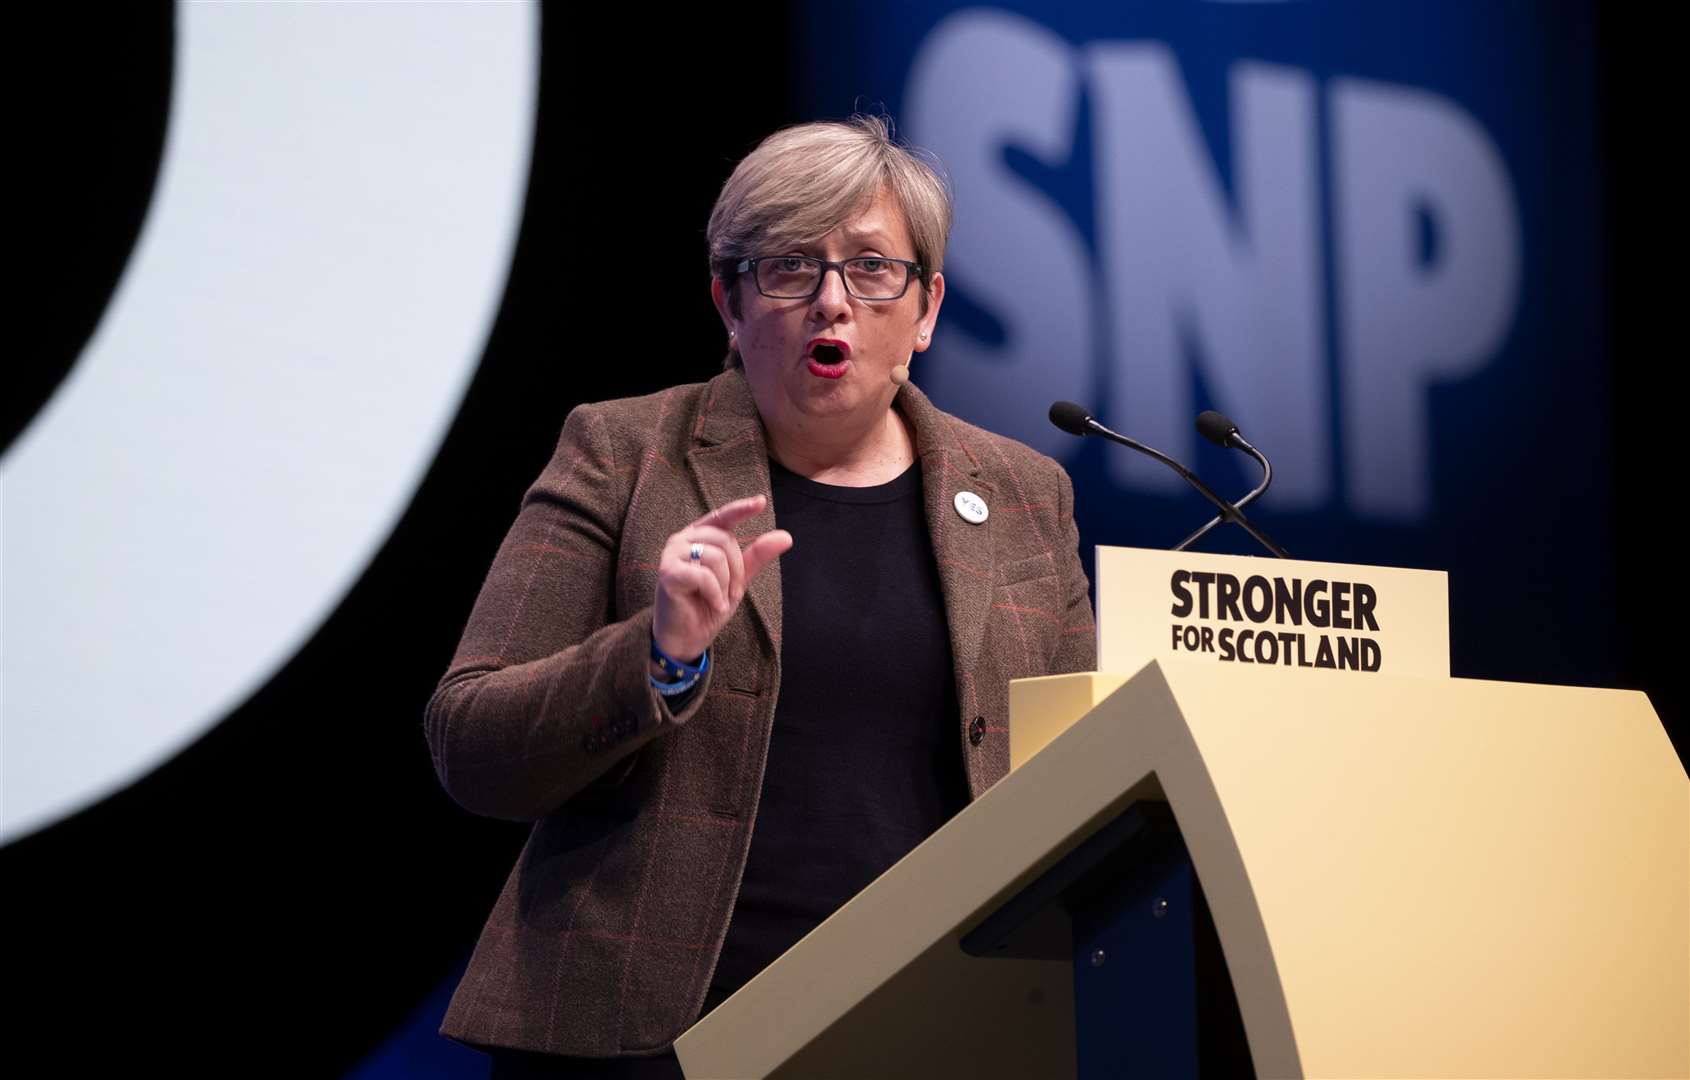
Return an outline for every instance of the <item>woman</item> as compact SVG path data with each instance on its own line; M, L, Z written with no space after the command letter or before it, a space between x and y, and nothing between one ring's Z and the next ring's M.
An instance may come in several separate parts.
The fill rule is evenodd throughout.
M711 291L729 337L728 369L709 382L576 409L496 558L450 668L427 708L426 729L438 777L455 799L474 812L535 823L447 1013L442 1033L473 1045L620 1064L522 1056L525 1067L551 1062L566 1075L679 1075L670 1047L677 1035L1008 771L1008 679L1092 668L1095 642L1067 475L1053 460L938 411L907 379L909 359L930 346L946 289L941 269L952 209L943 180L872 117L805 125L774 134L735 168L709 220ZM518 1059L495 1054L495 1076Z

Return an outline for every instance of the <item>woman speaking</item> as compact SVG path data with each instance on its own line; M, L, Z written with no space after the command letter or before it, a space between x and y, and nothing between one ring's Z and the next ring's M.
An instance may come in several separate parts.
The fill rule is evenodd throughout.
M946 289L941 270L952 210L944 180L920 157L894 142L878 117L778 131L742 161L724 186L707 225L712 296L728 335L727 369L710 381L575 409L497 554L452 662L426 710L426 733L440 783L470 812L534 823L453 998L441 1032L493 1054L493 1076L680 1076L671 1045L680 1034L1008 771L1008 680L1092 668L1094 632L1067 474L1052 460L940 411L908 380L910 359L931 345Z

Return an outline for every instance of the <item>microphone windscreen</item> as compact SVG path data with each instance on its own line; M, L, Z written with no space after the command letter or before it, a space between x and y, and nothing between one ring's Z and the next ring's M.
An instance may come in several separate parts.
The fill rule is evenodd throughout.
M1238 431L1237 425L1223 414L1212 410L1204 410L1196 419L1196 429L1208 440L1223 447L1228 447L1231 436Z
M1051 405L1048 416L1054 425L1064 431L1074 435L1083 436L1089 432L1087 426L1092 417L1088 410L1077 404L1066 401L1057 401Z

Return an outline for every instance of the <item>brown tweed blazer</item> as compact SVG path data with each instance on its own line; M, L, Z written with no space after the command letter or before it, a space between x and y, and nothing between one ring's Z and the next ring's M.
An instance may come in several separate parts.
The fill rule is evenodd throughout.
M426 733L436 773L450 795L472 813L534 822L446 1014L441 1033L466 1043L584 1056L638 1055L666 1049L699 1015L737 894L757 809L778 688L783 615L778 559L751 584L746 601L712 646L712 668L683 711L672 716L647 680L656 562L667 537L717 505L771 489L764 432L743 375L734 371L647 397L580 406L567 417L555 454L530 491L488 574L455 656L426 709ZM1008 772L1007 683L1011 678L1091 669L1096 661L1093 622L1066 473L1050 458L944 414L908 384L894 402L913 427L922 472L927 521L942 584L958 685L957 738L971 794L976 797ZM954 510L953 496L966 489L989 505L987 522L971 525ZM739 527L741 542L776 526L773 507Z

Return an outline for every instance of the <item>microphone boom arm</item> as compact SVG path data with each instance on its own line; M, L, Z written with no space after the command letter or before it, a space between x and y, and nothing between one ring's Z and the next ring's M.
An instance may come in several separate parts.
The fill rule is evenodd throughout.
M1264 455L1234 431L1231 436L1231 441L1240 449L1244 450L1259 463L1263 471L1263 477L1257 486L1233 505L1240 510L1253 502L1268 489L1272 482L1273 472L1271 463ZM1208 522L1178 544L1172 550L1181 551L1189 549L1191 545L1228 519L1224 514L1218 514Z
M1158 460L1176 472L1219 509L1221 518L1240 526L1275 556L1288 559L1292 556L1253 525L1237 506L1224 500L1190 470L1166 455L1142 443L1113 431L1090 417L1085 417L1084 426L1089 433L1098 434Z

